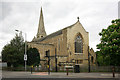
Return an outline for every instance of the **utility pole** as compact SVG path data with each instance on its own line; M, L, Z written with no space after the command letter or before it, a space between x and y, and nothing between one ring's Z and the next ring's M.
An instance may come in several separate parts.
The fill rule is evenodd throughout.
M55 71L58 72L57 65L57 59L56 48L55 49Z
M88 47L88 72L90 72L90 56L89 49L89 45Z

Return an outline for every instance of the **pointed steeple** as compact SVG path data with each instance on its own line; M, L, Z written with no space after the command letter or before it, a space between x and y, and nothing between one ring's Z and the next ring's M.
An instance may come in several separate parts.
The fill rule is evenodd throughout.
M44 22L43 15L42 8L41 6L40 17L39 22L37 36L36 34L37 38L41 38L46 36L46 32L44 26Z

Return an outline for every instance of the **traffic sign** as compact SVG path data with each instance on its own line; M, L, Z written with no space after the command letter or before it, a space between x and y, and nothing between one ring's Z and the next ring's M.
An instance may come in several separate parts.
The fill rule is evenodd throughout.
M27 61L27 55L24 55L24 60Z

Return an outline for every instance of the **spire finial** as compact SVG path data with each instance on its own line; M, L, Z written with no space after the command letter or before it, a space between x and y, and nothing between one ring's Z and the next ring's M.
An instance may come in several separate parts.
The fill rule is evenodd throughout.
M77 18L79 22L79 17L77 17Z

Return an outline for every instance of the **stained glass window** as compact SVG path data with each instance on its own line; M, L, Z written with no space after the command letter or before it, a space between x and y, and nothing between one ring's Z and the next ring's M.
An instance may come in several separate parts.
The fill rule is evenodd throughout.
M83 41L80 35L78 35L75 40L75 53L83 53Z

